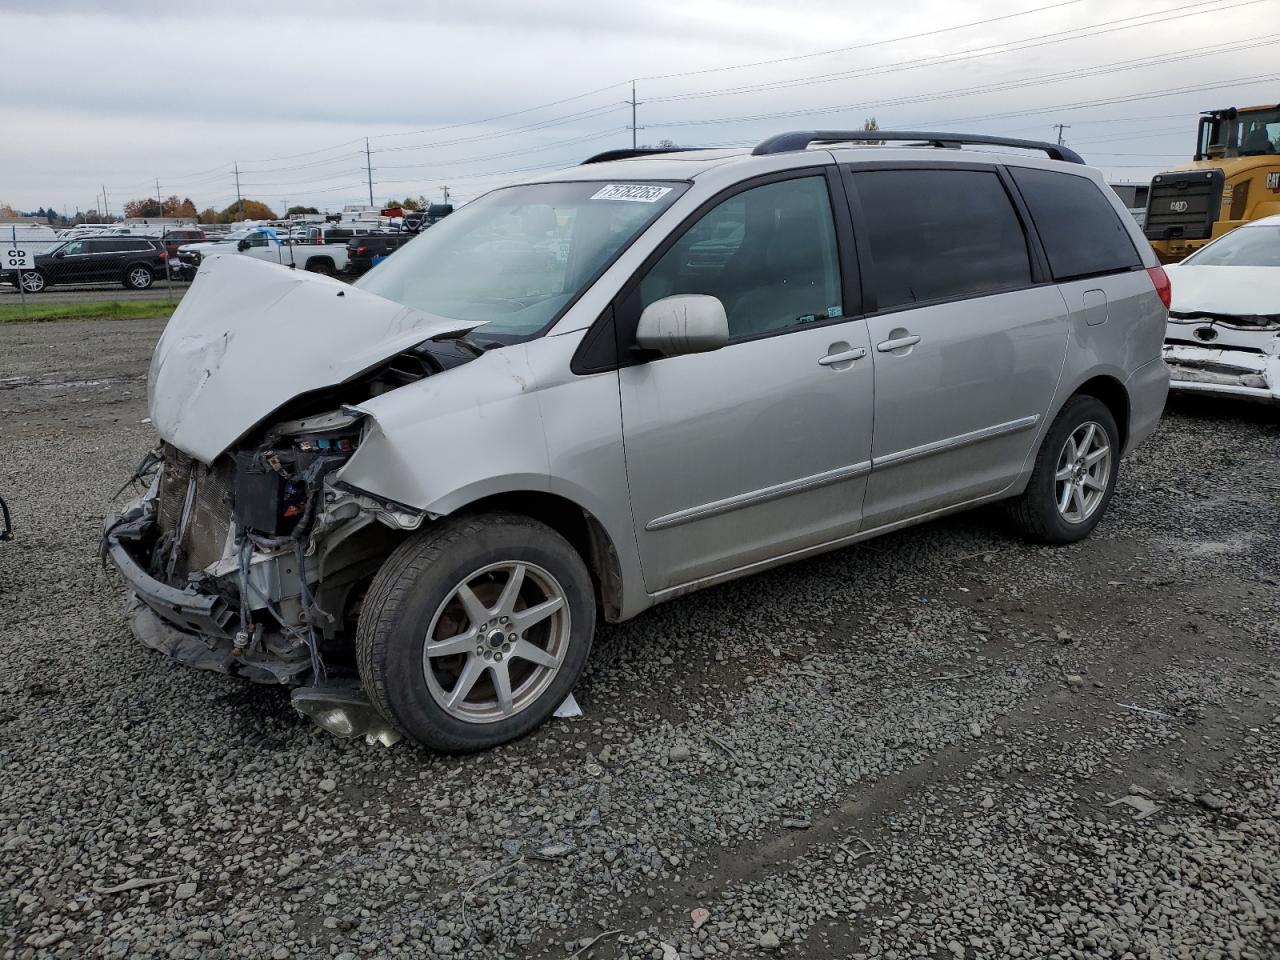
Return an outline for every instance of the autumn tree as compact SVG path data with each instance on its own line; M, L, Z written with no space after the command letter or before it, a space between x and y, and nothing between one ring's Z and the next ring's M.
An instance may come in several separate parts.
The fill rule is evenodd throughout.
M875 117L869 117L864 120L863 130L867 132L874 132L880 129L877 121ZM865 142L875 144L883 144L885 141L873 140L865 141Z
M125 218L151 218L163 216L162 209L159 201L154 198L127 200L123 207Z
M193 219L197 217L197 211L194 203L190 198L180 199L176 196L171 196L163 202L163 216L168 217Z
M220 215L214 208L210 207L200 211L197 217L198 222L202 224L215 224L219 222Z
M285 214L286 217L291 217L297 215L318 215L319 211L316 207L295 205L288 208Z
M265 203L249 199L245 199L236 202L224 209L219 215L219 220L223 223L233 223L243 220L272 220L277 219L276 214Z

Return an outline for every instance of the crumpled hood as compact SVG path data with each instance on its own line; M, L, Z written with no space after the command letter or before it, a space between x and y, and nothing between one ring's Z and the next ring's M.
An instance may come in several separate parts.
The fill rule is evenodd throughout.
M1280 267L1170 265L1165 268L1172 287L1172 311L1182 313L1210 313L1248 316L1280 314Z
M359 375L396 354L434 336L473 328L480 324L446 319L418 311L330 278L233 254L208 257L165 329L155 349L148 381L149 412L160 437L202 462L211 462L241 437L291 399L309 391L335 386Z

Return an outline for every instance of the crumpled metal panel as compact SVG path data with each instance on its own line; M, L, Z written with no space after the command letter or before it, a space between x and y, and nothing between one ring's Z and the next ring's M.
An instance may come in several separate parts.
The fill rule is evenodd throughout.
M295 396L351 380L392 356L433 336L471 329L480 324L446 319L426 314L325 276L235 255L211 255L204 263L157 344L148 379L149 412L160 437L203 463L211 463L251 429Z

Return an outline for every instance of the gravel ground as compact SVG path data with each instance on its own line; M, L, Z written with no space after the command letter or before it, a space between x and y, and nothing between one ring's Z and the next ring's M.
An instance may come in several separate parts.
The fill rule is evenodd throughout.
M585 718L552 722L522 742L466 759L338 741L296 717L282 692L176 666L132 641L122 622L119 590L94 557L100 520L112 494L151 441L144 410L145 369L157 321L0 327L1 490L14 508L18 539L0 549L0 949L5 957L627 957L960 957L1277 958L1280 945L1280 417L1262 408L1176 401L1156 437L1127 461L1109 516L1088 542L1057 550L1029 546L1009 535L995 510L961 516L676 601L602 633L578 695Z

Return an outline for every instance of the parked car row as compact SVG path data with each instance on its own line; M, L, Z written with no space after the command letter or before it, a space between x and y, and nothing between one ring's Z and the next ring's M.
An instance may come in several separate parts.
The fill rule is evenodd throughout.
M127 289L146 290L159 278L189 281L194 278L203 259L211 254L235 253L316 273L362 275L413 238L413 233L386 234L360 233L340 228L313 228L302 238L282 239L271 228L252 227L207 239L203 231L192 229L167 231L162 238L136 236L120 233L99 233L59 242L36 255L34 270L0 272L0 283L20 285L26 293L37 294L54 285L122 283Z

